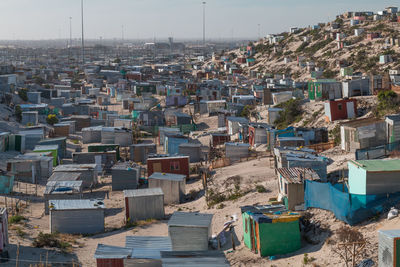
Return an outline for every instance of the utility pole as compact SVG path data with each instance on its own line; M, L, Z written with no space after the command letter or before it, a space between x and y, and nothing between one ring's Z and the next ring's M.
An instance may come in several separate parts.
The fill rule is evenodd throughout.
M121 26L122 30L122 42L124 42L124 25Z
M203 6L203 51L204 61L205 59L206 53L205 38L205 26L206 28L205 19L206 3L207 2L202 2Z
M81 0L81 12L82 28L82 39L81 37L82 45L82 65L86 64L85 63L85 53L84 36L84 11L83 6L84 8L83 1L84 0Z
M260 24L258 24L258 39L259 41L261 37L260 34Z

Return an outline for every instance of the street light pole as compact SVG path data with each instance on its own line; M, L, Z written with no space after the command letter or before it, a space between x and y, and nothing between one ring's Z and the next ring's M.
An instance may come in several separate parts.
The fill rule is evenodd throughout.
M205 14L206 2L202 2L203 6L203 55L205 60L206 53L205 38L205 26L206 28L205 19Z
M84 35L84 17L83 0L81 0L81 12L82 28L82 39L81 37L82 45L82 62L84 66L85 63L85 52Z

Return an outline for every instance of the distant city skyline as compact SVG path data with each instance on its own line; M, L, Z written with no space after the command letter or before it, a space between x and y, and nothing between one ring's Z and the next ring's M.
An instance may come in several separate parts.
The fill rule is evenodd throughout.
M237 39L241 38L256 39L259 35L264 36L269 33L275 33L286 31L291 27L303 27L333 20L335 16L347 11L376 11L381 10L388 6L400 6L393 1L355 0L338 0L334 1L318 0L208 0L206 4L206 39ZM203 19L202 1L192 0L84 0L85 12L85 38L90 39L122 39L122 34L125 39L165 39L170 36L176 39L202 39ZM80 0L0 0L0 40L30 40L53 39L69 39L69 17L72 17L72 38L77 39L81 36Z

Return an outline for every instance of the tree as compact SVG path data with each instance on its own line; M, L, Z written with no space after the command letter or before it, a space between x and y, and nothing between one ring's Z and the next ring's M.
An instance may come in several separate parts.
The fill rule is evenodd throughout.
M117 58L113 61L113 63L117 63L117 64L121 63L121 59Z
M336 231L337 241L333 240L332 241L333 248L332 251L340 256L344 260L346 267L352 266L356 266L357 258L361 258L364 251L366 245L366 241L362 234L357 229L351 228L347 226L343 226ZM351 262L351 265L348 263Z
M286 128L291 124L292 124L301 120L302 111L301 107L300 103L301 104L300 100L296 99L291 99L287 101L280 104L276 106L283 109L283 110L279 112L279 118L274 122L276 126L278 129L282 129Z
M22 110L20 106L21 105L16 105L15 108L15 115L18 122L21 122L22 118Z
M59 120L58 119L55 114L49 114L46 119L46 122L51 125L55 125L54 124L58 123Z
M393 113L397 112L398 108L398 98L397 94L393 91L389 90L384 90L386 91L380 91L378 94L378 104L376 108L376 114L378 117L383 116L389 113Z
M27 93L27 89L22 89L18 91L18 96L24 101L28 101Z

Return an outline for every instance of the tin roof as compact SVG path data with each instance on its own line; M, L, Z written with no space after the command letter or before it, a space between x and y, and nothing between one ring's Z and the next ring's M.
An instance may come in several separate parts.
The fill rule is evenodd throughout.
M49 201L49 205L52 210L73 210L98 209L105 209L105 207L104 203L102 199L69 199L67 200L51 200Z
M185 181L186 176L184 175L168 173L162 173L156 172L147 178L150 179L166 180L179 181Z
M160 259L161 257L160 251L172 251L172 243L170 237L158 236L127 236L126 239L126 244L125 244L127 248L133 249L131 256L131 258L148 259Z
M297 167L293 168L281 168L277 169L277 170L282 177L286 179L289 183L303 183L304 178L305 179L312 180L318 180L319 178L318 174L313 170L309 168L300 168Z
M58 146L59 147L56 143L55 145L36 145L33 151L43 151L54 150L58 150Z
M204 267L208 266L219 267L229 267L230 265L227 260L224 253L221 251L216 251L211 250L207 251L172 251L170 252L166 251L161 252L162 262L162 267Z
M128 190L124 190L124 197L138 197L147 196L160 195L164 195L164 194L161 188L146 188L146 189Z
M210 227L212 222L213 214L207 214L192 212L174 212L170 219L168 223L168 226L173 226L192 227Z
M352 164L364 169L369 172L385 172L400 171L400 159L390 159L382 160L379 159L375 160L367 160L349 161L349 164Z
M128 258L132 253L132 249L130 248L119 247L106 245L100 244L99 243L95 252L94 257L96 259L121 259Z
M83 181L60 181L54 180L56 181L48 181L46 185L46 188L44 194L59 194L68 193L81 192L82 188L82 185Z
M149 156L147 160L149 161L150 160L168 159L172 159L185 158L189 159L189 156L185 156L179 155L172 156L168 154L153 154L149 155Z
M261 223L271 223L288 222L295 221L299 220L300 216L298 213L288 212L285 206L280 204L281 205L276 205L254 206L247 206L241 207L241 212L249 214L256 222Z
M69 172L53 172L53 173L48 180L49 181L76 181L80 180L81 174L77 172L73 173Z
M92 170L96 169L96 164L67 164L63 165L60 165L54 168L53 171L54 172L77 172L87 170Z

